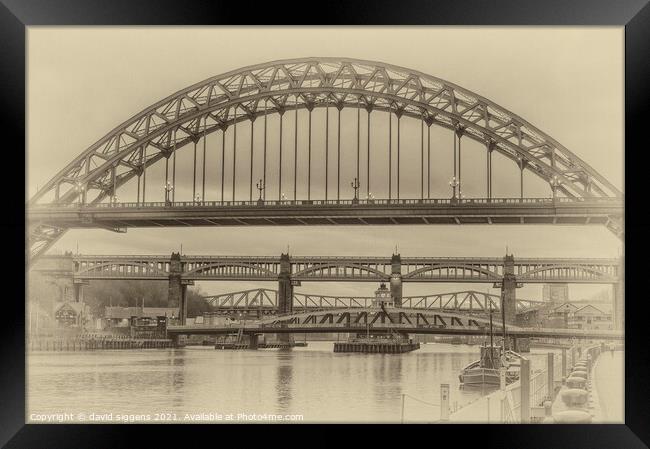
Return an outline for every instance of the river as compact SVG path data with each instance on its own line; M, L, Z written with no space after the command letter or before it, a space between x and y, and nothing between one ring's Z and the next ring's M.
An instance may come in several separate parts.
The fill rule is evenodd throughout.
M309 342L309 346L290 350L215 350L211 347L188 347L180 349L116 350L76 352L30 352L27 363L27 422L265 422L278 421L362 423L367 422L400 422L402 418L402 398L404 393L404 422L436 422L440 416L440 384L449 383L451 405L461 406L480 397L485 392L461 389L458 379L459 370L478 357L478 345L423 344L419 350L404 354L367 354L333 353L333 342ZM533 368L543 366L545 349L530 353Z

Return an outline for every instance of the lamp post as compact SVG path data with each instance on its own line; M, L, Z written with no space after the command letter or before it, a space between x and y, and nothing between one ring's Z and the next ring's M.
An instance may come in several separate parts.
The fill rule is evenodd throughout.
M262 195L263 191L265 188L264 181L261 179L259 179L258 184L257 182L256 187L259 192L259 196L258 201L257 200L258 205L262 205L264 201L263 202Z
M452 198L452 202L454 202L458 199L456 195L456 189L459 185L456 176L453 176L451 182L450 180L449 184L452 188L452 193L453 191Z
M352 199L353 204L358 204L359 200L358 195L358 191L360 187L359 179L356 176L352 182L351 181L351 186L354 190L354 196L353 201Z
M174 189L174 186L169 182L168 182L164 185L165 195L165 204L166 206L170 206L171 204L171 202L169 198L170 194Z

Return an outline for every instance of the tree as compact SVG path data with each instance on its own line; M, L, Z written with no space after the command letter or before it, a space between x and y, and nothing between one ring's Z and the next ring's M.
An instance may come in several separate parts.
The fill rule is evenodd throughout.
M168 304L168 283L164 281L126 280L93 280L85 292L86 301L91 308L95 316L103 316L105 307L110 306L131 307L142 306L144 301L144 307L177 307L177 304ZM200 288L188 288L186 294L188 317L199 316L211 310L211 306L203 299Z

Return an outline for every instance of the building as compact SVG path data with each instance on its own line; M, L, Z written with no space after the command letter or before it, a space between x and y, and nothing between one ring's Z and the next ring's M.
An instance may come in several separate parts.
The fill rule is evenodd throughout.
M542 297L544 301L554 304L563 304L569 301L569 288L568 284L557 283L559 284L544 284L542 291Z
M613 329L613 325L611 307L605 303L591 304L584 302L579 302L569 303L567 302L550 309L544 323L544 327L578 329L601 330Z
M140 306L136 307L105 307L104 317L102 320L102 328L119 327L130 327L130 321L133 317L155 319L160 316L164 316L170 319L176 319L179 315L179 311L178 307L167 308L163 307L145 307Z
M603 310L605 305L600 303L597 308L597 306L591 304L587 304L574 312L569 324L571 328L597 330L609 330L613 329L613 323L611 311L607 312Z
M55 305L54 314L56 325L61 328L84 327L86 323L90 318L89 307L83 303L79 302L63 302Z
M379 289L376 290L374 299L372 301L372 307L380 307L382 303L388 307L394 307L394 301L391 294L390 290L387 288L385 283L381 283Z

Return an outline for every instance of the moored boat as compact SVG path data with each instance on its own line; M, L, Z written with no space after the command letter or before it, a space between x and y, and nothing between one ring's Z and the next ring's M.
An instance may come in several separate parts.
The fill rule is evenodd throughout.
M520 361L523 357L515 352L493 344L492 312L490 309L490 344L480 346L480 358L464 367L459 375L460 383L465 386L497 386L501 385L501 374L503 371L505 384L511 383L519 378ZM505 327L504 325L503 343L505 344Z
M500 346L489 346L485 345L481 347L481 355L480 359L470 363L462 369L459 375L460 383L466 386L499 386L501 382L500 377L501 370L504 369L505 373L505 380L506 384L510 384L519 378L519 369L521 356L513 351L503 351Z

